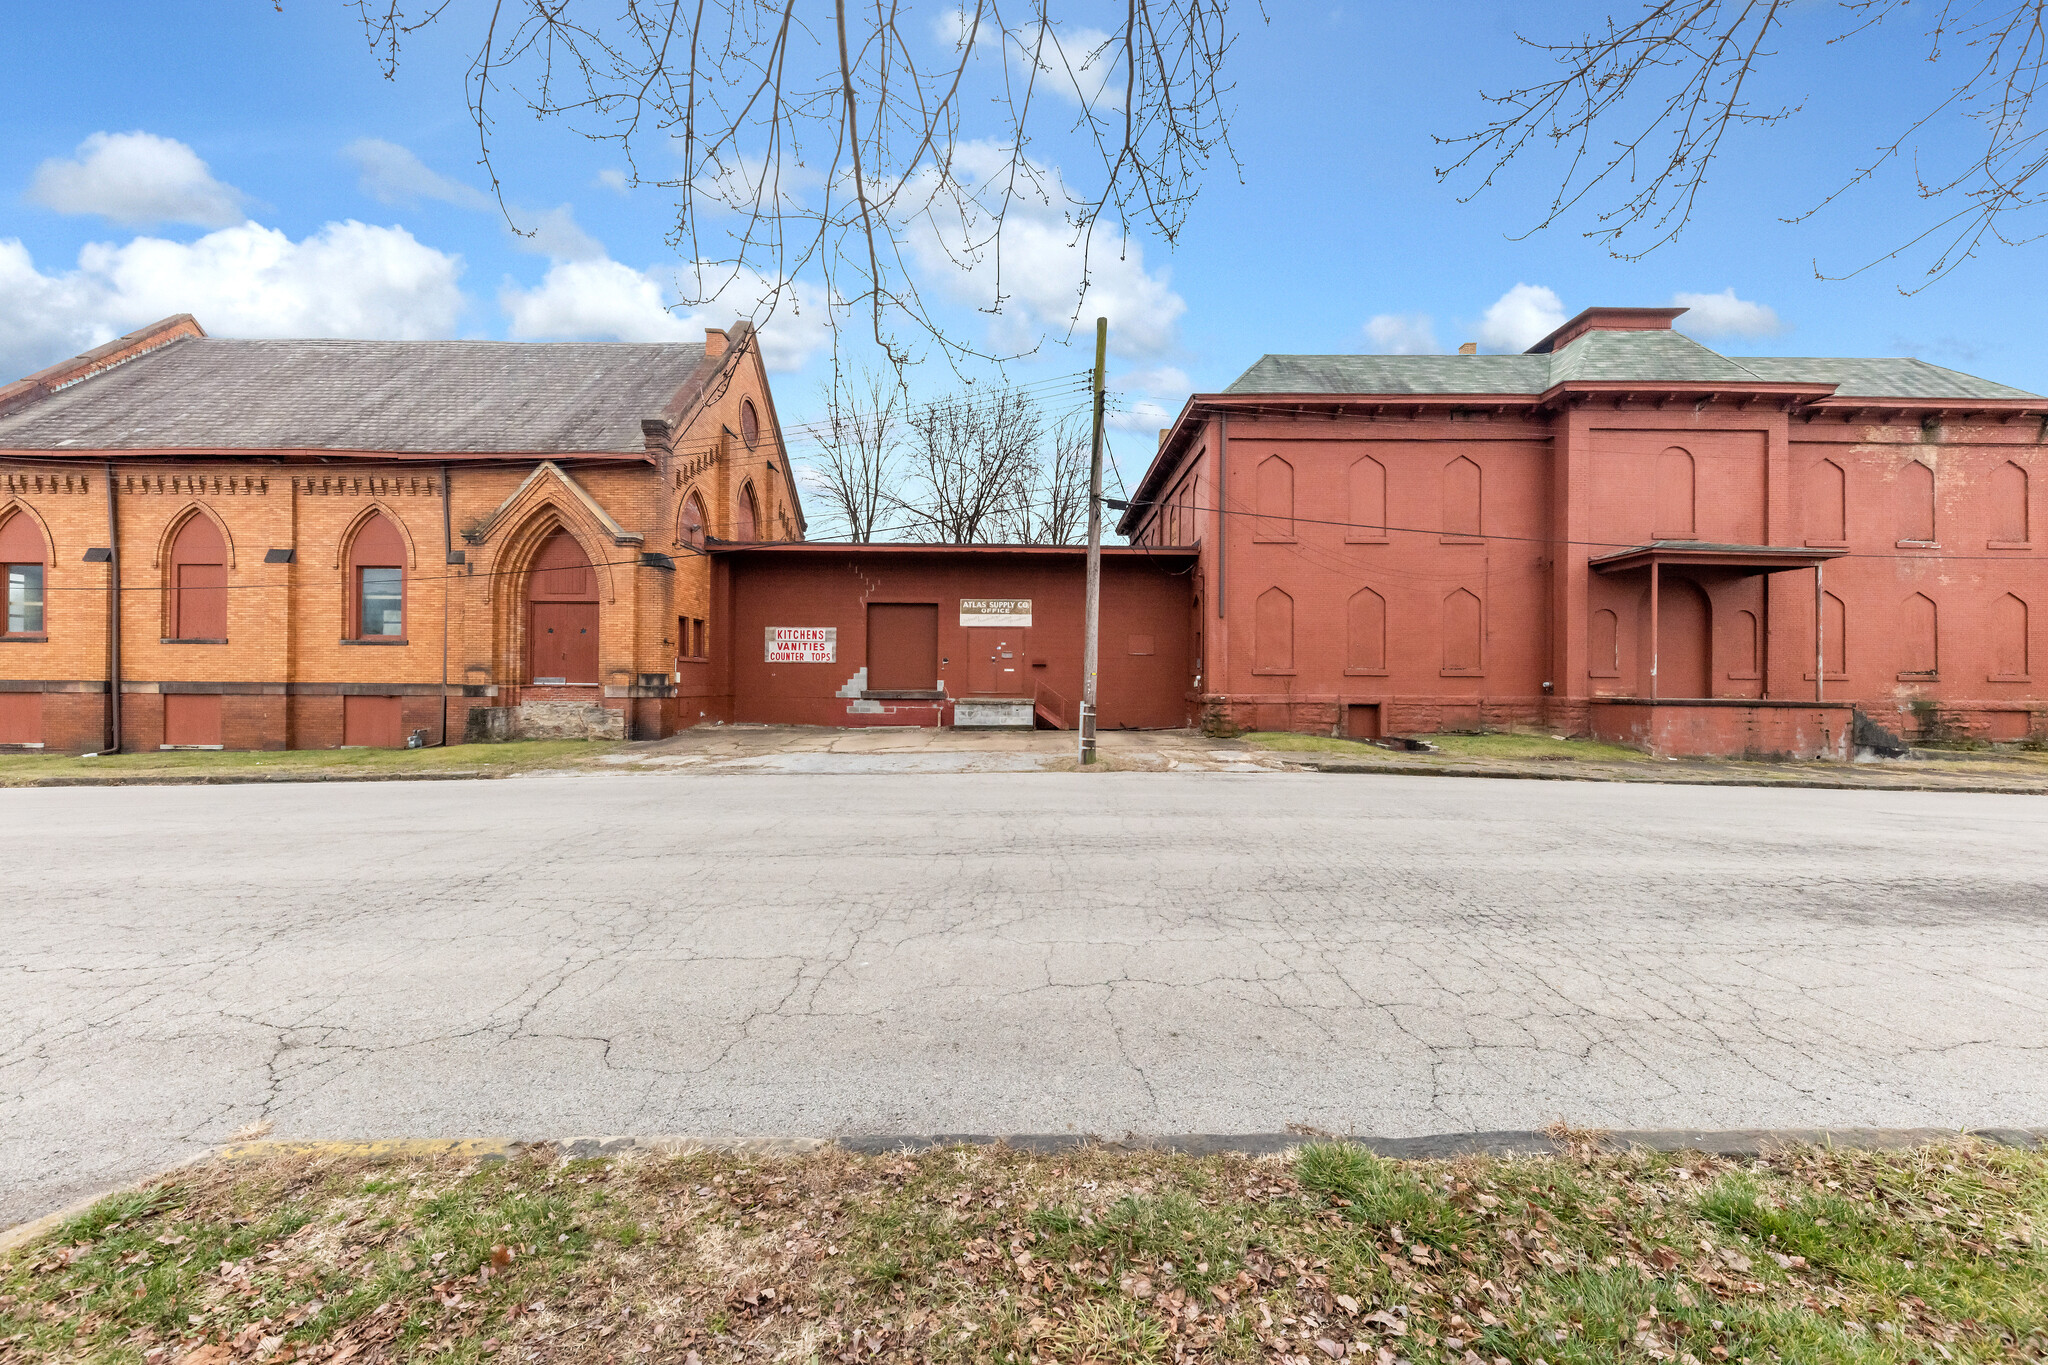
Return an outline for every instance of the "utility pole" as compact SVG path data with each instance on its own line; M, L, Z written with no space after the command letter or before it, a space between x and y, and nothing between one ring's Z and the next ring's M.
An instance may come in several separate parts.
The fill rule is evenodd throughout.
M1099 631L1106 350L1107 318L1098 318L1093 383L1093 429L1092 433L1084 625L1084 672L1080 719L1080 764L1089 765L1096 761L1097 680L1099 660Z

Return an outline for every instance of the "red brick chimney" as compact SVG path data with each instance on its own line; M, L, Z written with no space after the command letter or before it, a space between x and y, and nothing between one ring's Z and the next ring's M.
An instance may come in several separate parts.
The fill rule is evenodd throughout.
M728 335L724 329L712 329L706 328L705 350L707 358L715 359L724 355L728 348Z

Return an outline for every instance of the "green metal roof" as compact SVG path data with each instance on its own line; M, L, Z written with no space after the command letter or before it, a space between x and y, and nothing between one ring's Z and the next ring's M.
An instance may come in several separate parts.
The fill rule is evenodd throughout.
M1360 394L1364 395L1539 394L1560 383L1576 382L1753 384L1760 383L1834 384L1838 396L1905 399L2027 399L2041 396L1911 358L1728 358L1677 332L1660 330L1593 330L1548 355L1265 355L1225 390L1227 394Z

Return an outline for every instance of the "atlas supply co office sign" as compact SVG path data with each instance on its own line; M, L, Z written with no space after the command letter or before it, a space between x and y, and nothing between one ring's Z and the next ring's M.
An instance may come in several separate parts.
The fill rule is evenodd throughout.
M1000 627L1027 628L1032 625L1032 599L960 599L960 622L961 627Z
M814 628L766 627L765 631L766 663L836 663L836 627Z

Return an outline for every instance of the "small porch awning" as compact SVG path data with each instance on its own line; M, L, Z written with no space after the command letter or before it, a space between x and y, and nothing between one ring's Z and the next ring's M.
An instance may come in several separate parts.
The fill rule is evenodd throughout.
M1761 575L1791 570L1814 569L1847 553L1846 549L1732 544L1679 540L1659 540L1591 559L1590 566L1596 573L1611 574L1665 567L1712 569L1737 575Z

